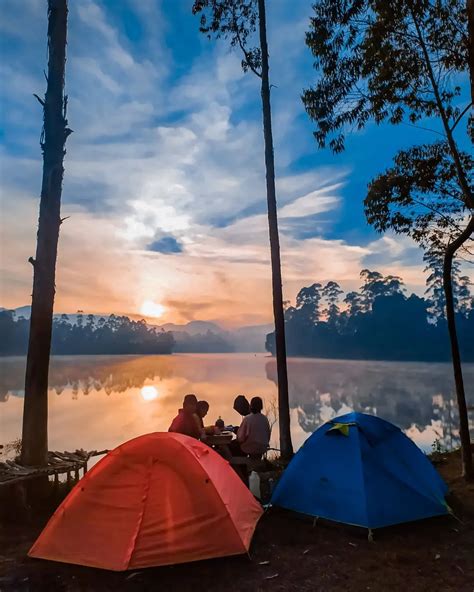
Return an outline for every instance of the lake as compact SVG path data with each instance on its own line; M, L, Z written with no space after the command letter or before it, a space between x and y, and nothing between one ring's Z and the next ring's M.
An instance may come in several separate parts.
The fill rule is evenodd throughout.
M239 424L240 416L232 410L233 399L239 394L262 396L271 422L276 419L276 361L264 354L176 354L167 356L67 356L54 358L51 363L49 398L49 446L50 450L99 449L111 448L131 438L144 433L167 430L185 394L191 392L210 402L210 412L205 421L212 424L220 415L226 423ZM324 421L352 410L375 414L399 426L426 452L437 439L442 447L451 448L458 445L457 416L451 366L447 364L384 362L289 358L288 363L293 444L297 448ZM20 437L24 389L25 358L0 358L0 443L6 444ZM469 404L474 405L474 364L465 365L465 380ZM273 429L275 446L278 429L276 423ZM474 424L471 413L471 429Z

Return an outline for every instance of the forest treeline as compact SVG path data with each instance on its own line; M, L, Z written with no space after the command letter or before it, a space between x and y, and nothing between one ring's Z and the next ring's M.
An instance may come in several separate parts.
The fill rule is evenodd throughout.
M143 320L135 321L125 316L111 315L107 318L101 318L96 321L93 315L85 316L78 314L73 324L67 315L63 315L59 318L54 318L52 337L52 355L67 355L132 354L167 354L172 353L175 343L172 333L159 330L149 325ZM2 339L0 343L0 355L25 355L27 351L30 320L23 317L16 318L11 311L0 311L0 332Z
M125 316L111 315L107 318L98 318L93 315L64 315L54 319L52 339L52 355L59 355L169 354L174 353L227 353L235 350L231 336L224 336L209 330L201 333L191 334L184 331L165 331L149 325L143 320L135 321ZM13 311L3 310L0 314L0 333L3 338L0 344L0 356L26 355L27 350L30 321L26 317L16 315Z
M446 361L450 359L450 354L441 270L435 267L428 276L426 298L412 294L407 297L402 278L394 276L384 276L377 271L363 270L360 275L363 283L359 291L353 291L345 294L336 282L331 281L324 285L316 283L299 291L294 306L287 303L285 314L287 351L290 356L308 356L322 358L416 361ZM454 274L457 327L463 361L474 362L474 309L469 278L461 275L457 267ZM266 340L266 350L274 354L274 333L269 333Z

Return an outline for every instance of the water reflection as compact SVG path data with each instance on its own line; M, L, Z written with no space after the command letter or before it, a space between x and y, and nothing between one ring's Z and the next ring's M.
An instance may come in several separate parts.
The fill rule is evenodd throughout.
M151 401L157 398L159 393L155 386L150 385L148 386L144 386L142 387L140 392L142 397L145 401Z
M276 366L274 361L263 355L245 354L212 354L204 355L143 356L94 356L58 357L52 360L50 375L50 449L93 448L110 448L132 437L149 431L166 430L187 391L209 400L211 408L208 420L213 422L219 415L228 423L238 423L240 418L231 408L233 399L237 393L262 396L270 409L276 398ZM423 448L428 449L436 438L447 448L458 445L457 415L449 364L396 363L302 359L290 359L289 364L289 379L292 415L292 434L296 448L324 421L352 409L376 414L400 426ZM20 436L25 358L5 358L0 360L0 430L2 443L10 441ZM468 396L473 404L474 365L466 365L465 374Z
M459 445L459 436L457 428L458 417L450 364L442 364L324 360L294 359L289 362L289 379L292 396L291 405L297 409L298 422L305 432L310 433L325 421L351 410L375 414L399 426L425 449L430 447L434 440L438 440L442 446L449 448ZM474 365L468 364L465 368L465 379L468 399L473 400ZM276 366L273 360L266 364L266 376L276 384ZM471 419L471 429L474 424Z

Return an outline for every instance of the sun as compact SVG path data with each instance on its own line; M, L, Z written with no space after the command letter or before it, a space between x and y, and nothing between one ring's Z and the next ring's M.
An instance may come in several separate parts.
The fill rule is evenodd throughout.
M145 401L151 401L157 398L159 394L157 389L156 388L156 387L149 385L151 386L143 386L141 389L140 393L142 397Z
M150 300L145 300L142 305L140 311L145 317L159 318L163 315L166 309L163 305Z

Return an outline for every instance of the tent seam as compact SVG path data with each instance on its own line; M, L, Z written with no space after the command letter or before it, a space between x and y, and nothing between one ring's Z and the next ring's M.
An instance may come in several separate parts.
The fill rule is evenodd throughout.
M145 484L144 491L142 499L142 507L140 516L138 522L137 527L130 546L130 551L126 563L126 570L129 569L132 557L134 553L136 547L136 543L138 536L140 532L143 521L150 488L151 476L153 465L153 460L150 456L150 460L149 467L147 473L147 478Z
M363 436L364 434L359 425L356 424L358 443L358 454L360 463L360 467L362 478L363 495L364 499L365 514L366 518L367 528L371 528L372 527L369 519L368 498L366 490L366 478L364 468L364 464L362 456L361 437L361 432ZM370 444L366 438L367 442Z

